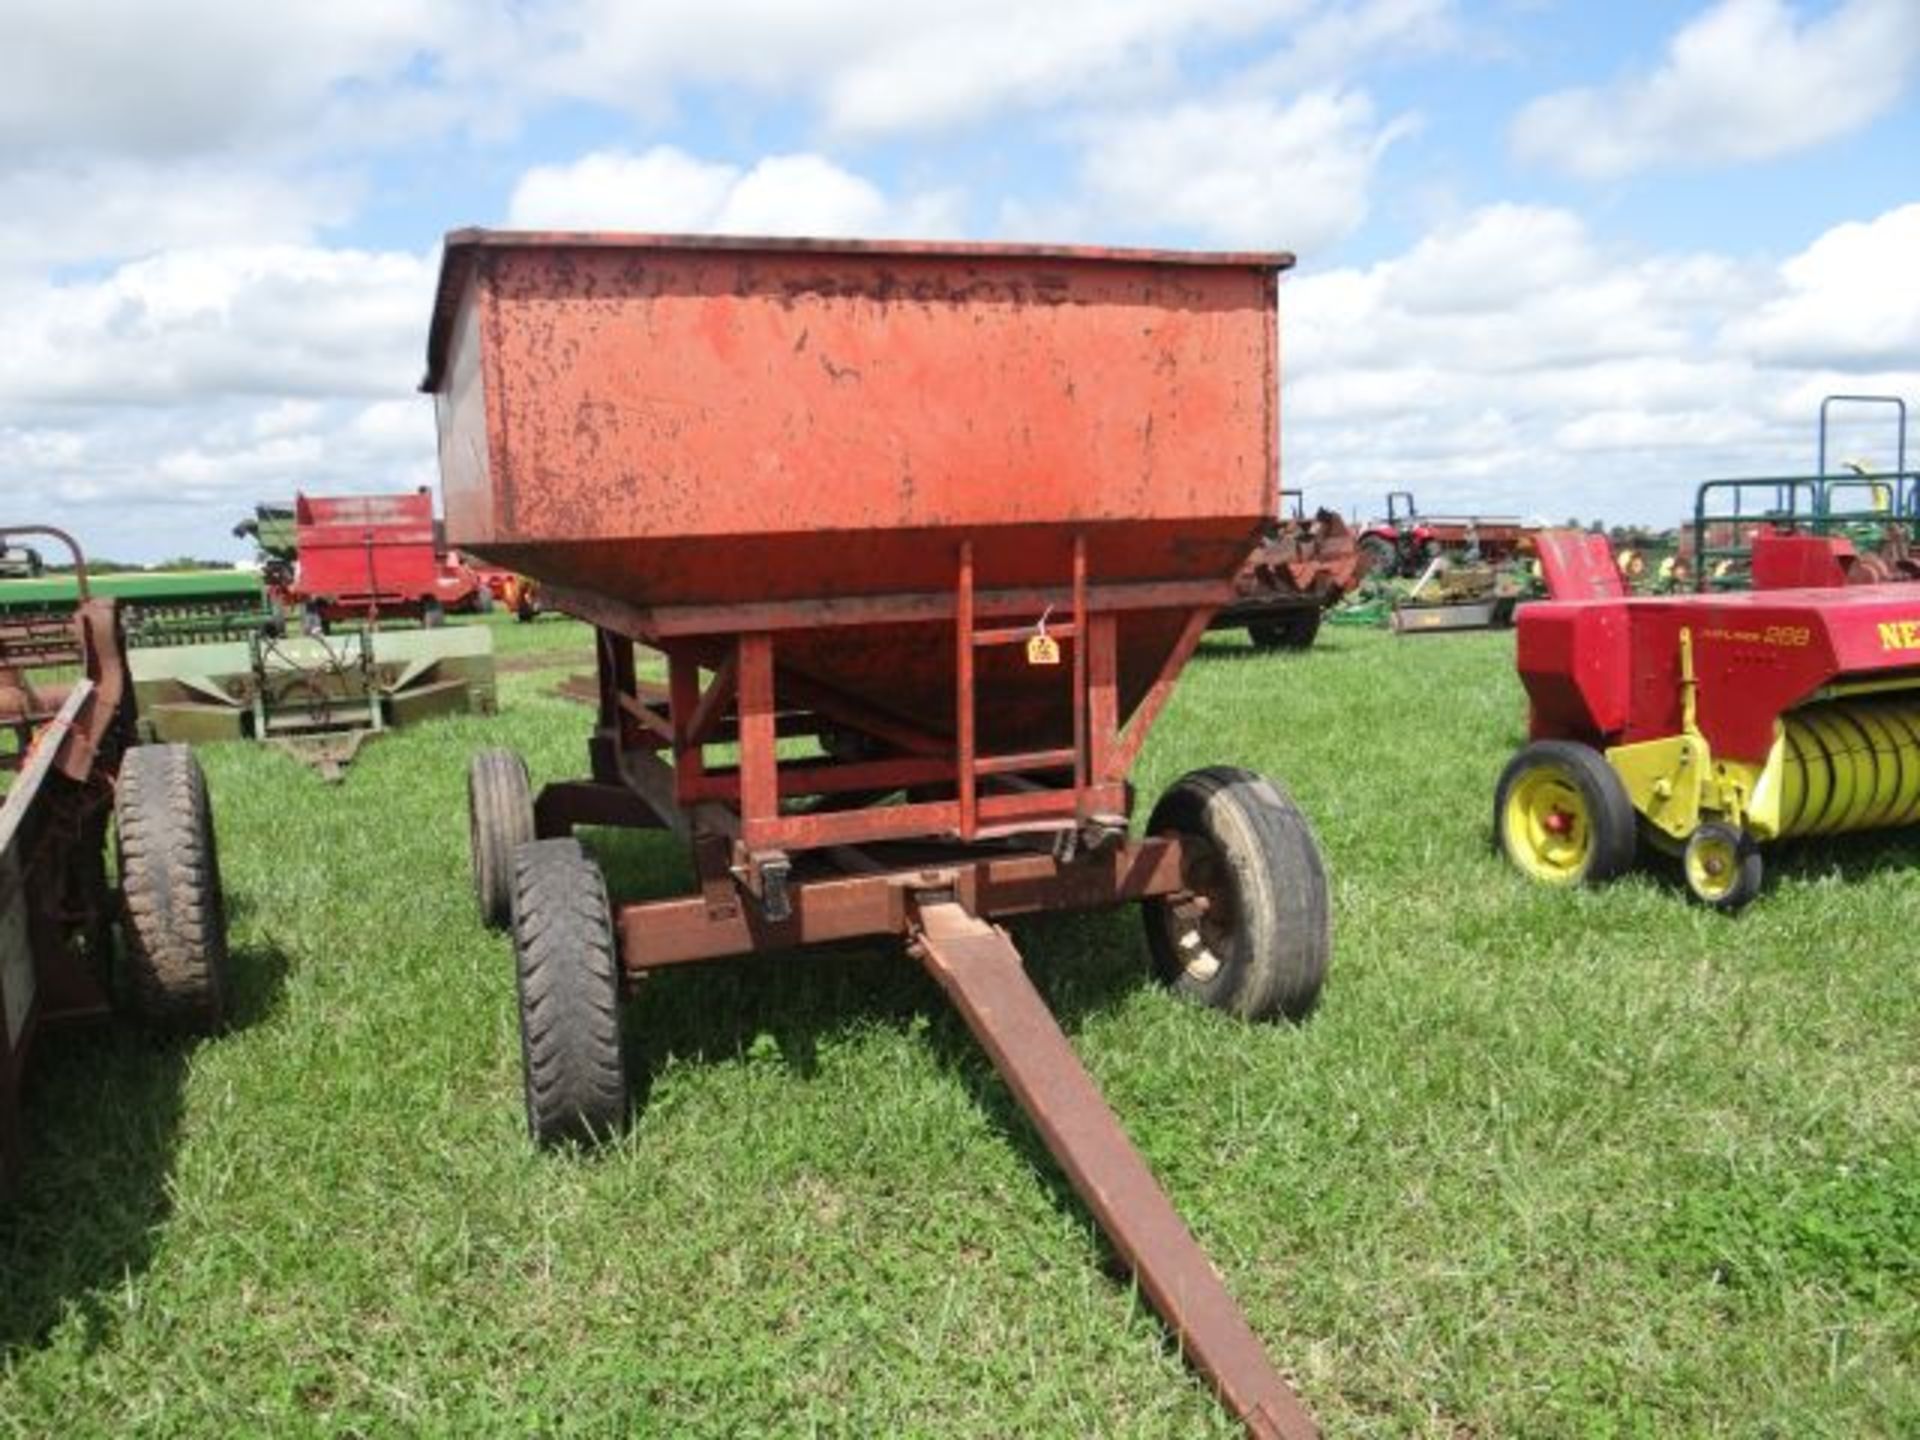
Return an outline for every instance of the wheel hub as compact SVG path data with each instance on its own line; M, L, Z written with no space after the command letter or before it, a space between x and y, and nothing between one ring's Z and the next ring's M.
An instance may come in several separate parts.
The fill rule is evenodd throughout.
M1185 836L1182 841L1182 877L1186 888L1169 906L1174 923L1174 946L1181 966L1194 982L1205 984L1217 975L1231 949L1237 919L1222 858L1214 845L1201 836Z

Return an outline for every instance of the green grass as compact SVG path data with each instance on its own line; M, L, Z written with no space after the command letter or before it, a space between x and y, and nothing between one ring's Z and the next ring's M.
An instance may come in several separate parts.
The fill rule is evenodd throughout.
M524 1140L508 943L478 926L468 887L463 770L472 747L511 742L542 781L579 773L589 714L546 693L591 655L582 628L554 620L495 632L530 667L502 674L503 713L385 738L334 789L265 749L209 749L241 990L240 1025L196 1049L166 1048L122 1027L48 1043L31 1100L32 1165L0 1231L0 1434L1232 1434L1133 1294L962 1027L914 965L887 948L731 962L653 979L629 1012L641 1113L632 1132L599 1157L537 1156ZM1086 1061L1309 1403L1334 1435L1892 1435L1920 1433L1920 1031L1914 1002L1915 840L1884 835L1773 856L1767 893L1737 921L1700 911L1659 871L1582 895L1530 887L1488 852L1490 790L1524 723L1506 635L1413 639L1332 631L1306 656L1259 656L1216 636L1190 668L1135 777L1146 796L1198 765L1234 761L1280 776L1316 823L1335 882L1336 960L1320 1012L1305 1026L1248 1028L1174 1002L1147 983L1138 917L1124 911L1021 925L1022 948ZM686 883L685 860L665 837L633 835L600 845L622 894L664 894Z

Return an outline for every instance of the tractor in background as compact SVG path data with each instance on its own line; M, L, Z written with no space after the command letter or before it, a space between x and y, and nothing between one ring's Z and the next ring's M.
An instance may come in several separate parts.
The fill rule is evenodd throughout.
M1420 578L1437 558L1472 564L1504 565L1522 552L1524 538L1538 526L1515 517L1458 515L1446 516L1421 515L1411 491L1392 491L1386 497L1387 517L1368 522L1359 533L1358 546L1367 557L1369 571L1378 578Z

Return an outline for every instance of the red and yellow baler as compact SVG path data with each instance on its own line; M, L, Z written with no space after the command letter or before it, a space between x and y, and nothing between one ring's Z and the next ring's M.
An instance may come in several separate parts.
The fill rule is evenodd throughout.
M1730 911L1753 899L1762 881L1761 843L1907 825L1920 821L1920 595L1912 585L1889 584L1629 598L1601 538L1549 531L1539 541L1551 599L1520 610L1516 663L1530 701L1529 742L1505 768L1496 791L1495 831L1509 860L1534 879L1563 884L1603 881L1632 865L1640 838L1681 855L1688 888L1702 901Z

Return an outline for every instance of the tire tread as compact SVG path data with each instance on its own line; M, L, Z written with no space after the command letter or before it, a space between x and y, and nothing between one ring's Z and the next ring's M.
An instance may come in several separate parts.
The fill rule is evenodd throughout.
M604 878L574 839L522 842L513 852L512 922L520 1014L527 1117L531 1136L543 1146L571 1140L588 1144L617 1130L626 1118L628 1090L621 1038L618 965Z

